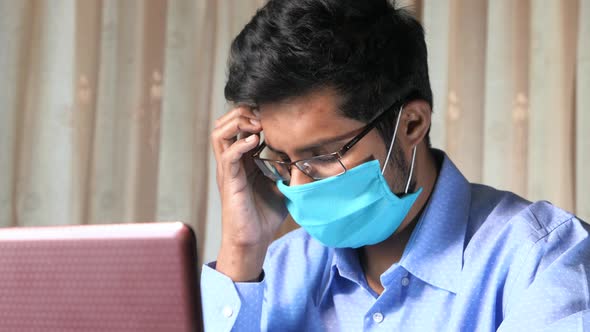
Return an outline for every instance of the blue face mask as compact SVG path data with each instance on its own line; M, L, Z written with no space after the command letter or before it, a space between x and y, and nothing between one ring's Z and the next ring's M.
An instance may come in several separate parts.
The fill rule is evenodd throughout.
M369 161L351 169L340 175L301 185L293 186L287 186L281 181L277 182L278 189L282 192L286 199L287 208L294 220L314 238L326 246L338 248L355 248L380 243L392 235L398 228L407 215L423 188L411 194L407 194L414 166L416 147L414 147L410 171L405 190L406 194L401 198L392 193L387 182L383 176L379 161L375 160ZM400 111L394 132L394 136L383 169L384 171L390 156L401 116Z

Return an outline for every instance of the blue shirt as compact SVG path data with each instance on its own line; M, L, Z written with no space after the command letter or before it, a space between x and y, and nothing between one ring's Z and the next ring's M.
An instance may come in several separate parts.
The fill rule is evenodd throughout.
M445 155L442 162L436 185L429 201L417 223L401 259L380 276L384 291L378 296L368 285L355 250L326 248L300 228L277 240L270 246L265 260L263 281L258 283L237 283L215 270L215 262L203 266L201 284L205 331L505 331L590 331L590 248L589 227L574 216L546 202L531 203L511 193L468 182Z

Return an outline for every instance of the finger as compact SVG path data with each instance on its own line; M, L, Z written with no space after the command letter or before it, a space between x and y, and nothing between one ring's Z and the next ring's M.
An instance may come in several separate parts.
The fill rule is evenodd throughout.
M251 150L255 148L258 144L258 136L252 135L247 138L242 139L231 145L228 149L224 151L222 156L223 177L223 181L230 181L238 176L241 166L242 156Z
M219 192L221 192L222 188L223 179L223 175L222 171L221 164L219 161L217 164L216 162L216 179Z
M239 134L246 132L256 133L261 130L261 122L257 119L240 116L239 117L235 117L226 122L222 125L214 129L217 133L220 139L228 140L232 140L236 138Z
M260 122L256 120L243 117L233 118L231 122L226 122L224 126L214 129L211 135L211 140L216 158L219 162L221 153L237 140L237 137L240 132L259 132L262 130Z
M223 126L226 123L234 118L239 117L244 117L254 119L259 119L252 107L246 106L240 106L233 109L215 121L215 128Z
M259 133L262 129L260 122L259 120L243 117L239 117L227 122L222 126L215 129L212 134L212 142L218 155L227 149L238 139L245 138L252 133Z

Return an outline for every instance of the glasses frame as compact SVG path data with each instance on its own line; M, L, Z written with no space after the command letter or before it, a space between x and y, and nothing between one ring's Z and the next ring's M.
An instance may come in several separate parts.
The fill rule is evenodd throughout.
M364 137L367 135L392 107L388 107L385 111L381 112L378 116L365 126L363 130L349 141L340 149L337 151L332 153L315 156L311 158L302 159L290 162L262 158L258 157L266 145L264 141L259 145L253 154L252 157L259 168L266 167L259 164L265 161L276 163L285 166L291 177L291 169L293 165L299 169L304 174L314 180L321 180L329 177L317 178L316 178L307 173L303 168L304 163L316 159L336 157L343 169L343 172L329 176L337 176L343 174L348 170L341 160L346 152L347 152ZM281 177L272 176L263 171L266 176L273 178L274 181L279 180L290 181Z

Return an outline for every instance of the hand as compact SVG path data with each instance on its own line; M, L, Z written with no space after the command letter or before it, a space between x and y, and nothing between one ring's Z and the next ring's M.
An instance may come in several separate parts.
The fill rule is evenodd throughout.
M257 147L260 139L258 134L263 130L257 115L250 107L242 106L234 109L217 120L211 138L217 164L217 184L221 196L222 210L222 241L216 269L236 281L247 281L257 279L261 273L266 251L287 213L282 196L273 182L262 174L251 158L253 149Z

